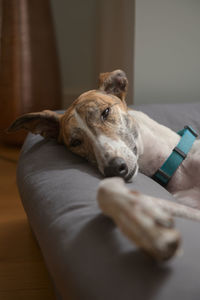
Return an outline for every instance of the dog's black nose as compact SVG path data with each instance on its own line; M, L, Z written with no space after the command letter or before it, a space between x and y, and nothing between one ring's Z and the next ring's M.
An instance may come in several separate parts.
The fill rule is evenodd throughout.
M121 158L120 157L116 157L112 159L109 162L108 166L105 167L104 172L104 173L106 177L110 177L115 176L124 177L126 176L128 172L128 168L125 161Z

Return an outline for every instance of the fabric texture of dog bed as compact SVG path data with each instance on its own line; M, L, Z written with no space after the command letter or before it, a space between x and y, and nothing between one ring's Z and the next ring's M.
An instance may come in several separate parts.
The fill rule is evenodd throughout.
M200 245L199 234L200 224L190 221L177 219L176 224L182 235L184 251L182 255L164 264L158 264L139 250L123 236L110 219L102 215L96 201L96 193L101 176L97 170L82 159L72 154L63 146L52 140L45 140L39 135L29 134L23 147L18 165L17 178L20 195L32 229L37 239L60 299L68 299L69 289L73 295L72 299L91 300L112 300L153 299L166 300L171 299L194 300L199 299L200 295L199 277L200 273L200 265L199 261ZM200 133L200 103L193 104L147 105L132 108L144 111L151 117L175 130L180 130L186 125L190 125ZM151 179L140 173L133 183L129 183L128 187L136 189L144 193L174 201L173 197L166 190Z

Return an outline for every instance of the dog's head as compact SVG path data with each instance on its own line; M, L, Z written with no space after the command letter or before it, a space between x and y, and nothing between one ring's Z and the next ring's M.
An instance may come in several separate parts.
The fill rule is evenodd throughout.
M30 113L20 117L10 126L9 131L14 131L23 128L28 130L36 134L40 134L46 138L55 138L60 142L62 142L74 153L85 158L92 163L96 163L101 173L105 176L119 176L127 180L131 178L137 173L138 169L139 142L137 125L129 113L125 102L125 98L127 90L128 81L124 72L119 69L110 73L106 73L100 74L99 83L99 89L86 92L79 96L62 116L58 114L48 110L37 113Z

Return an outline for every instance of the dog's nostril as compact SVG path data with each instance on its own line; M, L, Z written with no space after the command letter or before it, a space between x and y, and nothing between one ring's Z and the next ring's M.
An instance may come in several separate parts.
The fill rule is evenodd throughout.
M121 157L117 157L113 159L109 162L109 163L107 167L105 167L104 172L105 176L109 177L116 176L125 177L125 174L126 176L128 172L128 168L124 160L125 159L119 158Z
M126 164L124 163L123 163L119 166L118 170L119 174L123 175L125 173L126 174L127 173L127 169L128 169Z

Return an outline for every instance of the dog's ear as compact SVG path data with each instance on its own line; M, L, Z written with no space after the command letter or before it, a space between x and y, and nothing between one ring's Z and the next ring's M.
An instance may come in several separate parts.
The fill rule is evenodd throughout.
M113 70L115 71L104 73L100 73L99 78L99 89L104 91L109 94L112 94L118 97L123 101L125 101L126 96L128 88L128 80L124 71L120 70Z
M35 134L41 134L43 137L48 138L54 138L58 139L59 138L60 128L60 119L63 116L55 112L49 110L45 110L45 111L33 113L29 113L21 116L15 120L7 130L7 132L13 132L21 129L25 129Z

